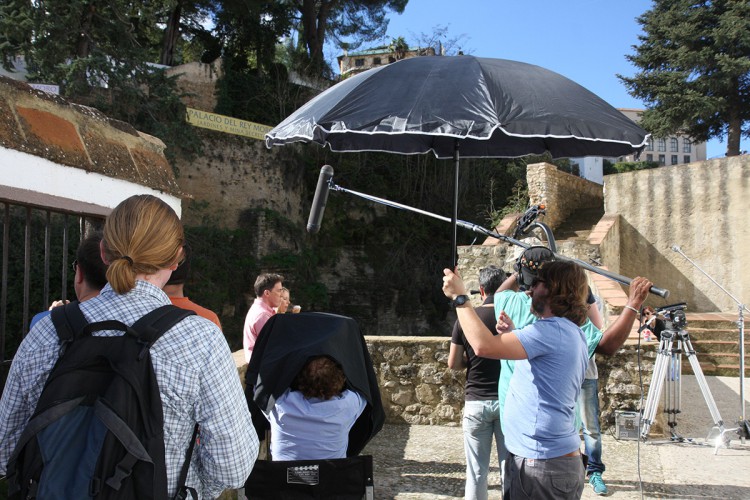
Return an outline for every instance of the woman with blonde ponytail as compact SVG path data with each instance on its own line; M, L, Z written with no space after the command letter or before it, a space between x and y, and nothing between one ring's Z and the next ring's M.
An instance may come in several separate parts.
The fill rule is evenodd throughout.
M196 491L199 498L216 498L226 489L242 487L258 455L258 442L231 352L222 333L214 323L196 314L184 319L163 334L149 349L163 408L165 457L169 498L176 494L181 469L197 423L201 431L193 453L186 485ZM162 289L181 260L184 235L181 222L170 206L155 196L137 195L122 201L106 219L101 246L102 260L109 265L107 273L108 283L98 296L80 304L80 310L90 323L114 319L129 326L148 313L172 302ZM0 472L4 472L8 457L35 408L44 384L58 357L60 350L57 333L50 318L43 318L27 335L14 360L8 383L15 388L13 398L3 396L0 414ZM93 335L121 335L123 331L97 331Z

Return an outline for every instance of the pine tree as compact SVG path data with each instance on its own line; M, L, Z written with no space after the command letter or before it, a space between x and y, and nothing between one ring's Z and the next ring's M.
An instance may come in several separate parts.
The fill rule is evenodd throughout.
M633 96L643 99L648 107L640 124L659 138L679 132L688 134L695 140L706 141L710 139L727 137L727 156L740 155L740 138L750 136L750 3L746 0L720 0L706 1L684 0L655 0L654 7L638 18L644 32L634 54L626 57L640 70L632 79L618 74Z

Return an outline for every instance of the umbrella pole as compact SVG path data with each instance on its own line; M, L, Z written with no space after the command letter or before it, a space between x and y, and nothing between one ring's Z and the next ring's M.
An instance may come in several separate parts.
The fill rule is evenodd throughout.
M459 180L459 171L460 167L459 154L459 140L456 138L454 149L454 174L453 211L451 220L452 230L451 269L454 270L457 268L457 222L458 202Z

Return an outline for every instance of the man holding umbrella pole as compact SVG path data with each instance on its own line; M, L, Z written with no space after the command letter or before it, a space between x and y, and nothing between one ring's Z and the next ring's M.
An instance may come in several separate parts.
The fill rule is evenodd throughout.
M580 327L586 320L588 286L584 270L574 262L551 262L541 269L531 288L532 308L539 321L515 331L513 323L505 312L500 313L497 328L499 335L493 336L470 305L461 277L448 269L444 270L443 291L454 303L459 321L467 339L478 356L517 360L515 374L509 387L503 419L505 426L505 443L508 450L505 465L504 498L521 499L579 499L584 488L584 468L580 450L580 440L575 425L575 405L580 393L588 360L588 351L584 334Z

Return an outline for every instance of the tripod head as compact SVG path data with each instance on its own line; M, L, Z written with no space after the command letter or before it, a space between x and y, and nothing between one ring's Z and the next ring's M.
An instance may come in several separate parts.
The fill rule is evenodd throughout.
M667 330L684 329L687 325L687 319L684 311L687 307L687 303L679 303L670 305L655 309L655 312L664 316Z

